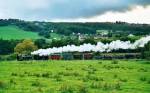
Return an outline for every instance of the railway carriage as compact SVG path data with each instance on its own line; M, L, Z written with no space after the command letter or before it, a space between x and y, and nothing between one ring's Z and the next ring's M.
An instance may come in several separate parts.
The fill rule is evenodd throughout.
M62 53L62 59L65 60L73 60L74 59L73 54L74 53L68 53L64 52L66 53Z
M102 53L86 52L81 52L83 53L79 52L75 52L71 53L70 52L67 52L63 53L59 53L51 54L46 56L32 55L17 55L17 59L18 61L29 60L88 60L97 59L97 60L101 59L105 60L106 58L106 60L119 59L137 59L141 58L141 53Z
M62 58L60 53L56 53L58 54L51 54L49 57L50 60L61 60Z

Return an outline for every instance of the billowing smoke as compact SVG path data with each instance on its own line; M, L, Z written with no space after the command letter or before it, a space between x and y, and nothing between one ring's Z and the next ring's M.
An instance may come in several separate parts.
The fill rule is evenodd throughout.
M136 49L142 47L150 41L150 36L145 36L147 37L144 37L138 40L133 43L132 43L129 41L121 41L119 40L113 41L110 43L105 44L101 42L98 42L97 45L85 44L78 46L73 45L69 45L61 47L56 48L56 47L45 49L40 49L31 53L33 55L40 55L40 56L53 54L54 53L70 52L91 52L89 51L98 52L111 52L112 50L127 49Z

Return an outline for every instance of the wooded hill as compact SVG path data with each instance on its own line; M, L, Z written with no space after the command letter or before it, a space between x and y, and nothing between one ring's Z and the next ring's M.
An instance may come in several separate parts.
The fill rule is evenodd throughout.
M148 24L131 24L123 22L109 23L111 22L100 23L96 22L98 23L64 23L60 22L56 23L52 22L47 22L29 21L25 21L17 19L0 19L0 27L3 26L9 26L11 25L16 26L23 30L27 31L38 32L38 34L47 38L51 37L50 36L50 33L53 32L59 34L66 35L71 35L73 33L78 34L76 33L87 34L96 34L96 31L99 30L107 30L115 33L120 32L122 33L120 34L126 34L128 33L138 35L143 35L150 34L150 25Z

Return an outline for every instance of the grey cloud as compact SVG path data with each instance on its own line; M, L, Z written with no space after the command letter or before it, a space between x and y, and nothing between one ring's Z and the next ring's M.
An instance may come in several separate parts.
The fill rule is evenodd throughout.
M102 14L108 11L122 11L126 10L130 7L137 5L141 5L143 6L150 5L150 0L2 0L0 6L0 10L1 8L0 14L3 13L7 13L8 17L14 17L24 19L31 19L40 20L63 19L68 19L79 18L90 17Z

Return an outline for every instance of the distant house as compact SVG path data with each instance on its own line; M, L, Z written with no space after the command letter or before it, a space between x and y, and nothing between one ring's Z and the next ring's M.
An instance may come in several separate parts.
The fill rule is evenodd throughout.
M108 30L98 30L96 31L97 35L99 35L104 37L108 36L109 32Z
M130 37L131 37L135 36L132 34L127 35Z
M109 31L107 30L96 30L96 36L95 34L94 39L107 38L109 37Z
M83 41L88 38L88 36L83 34L79 34L81 35L78 35L78 39L79 41Z

